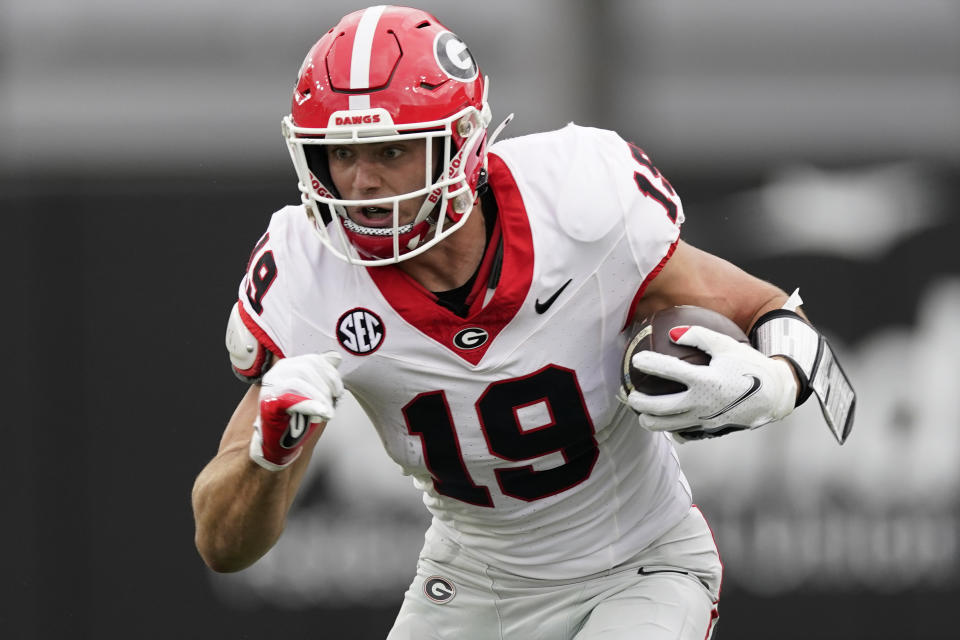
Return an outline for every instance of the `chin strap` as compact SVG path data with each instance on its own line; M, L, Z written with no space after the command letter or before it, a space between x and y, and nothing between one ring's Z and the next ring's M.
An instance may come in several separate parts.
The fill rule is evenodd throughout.
M856 399L856 395L848 378L840 366L826 338L801 317L795 310L802 302L796 289L783 308L770 311L759 318L750 331L750 343L764 355L785 357L792 365L800 384L796 405L801 405L812 393L817 396L826 422L840 444L844 443L852 428Z

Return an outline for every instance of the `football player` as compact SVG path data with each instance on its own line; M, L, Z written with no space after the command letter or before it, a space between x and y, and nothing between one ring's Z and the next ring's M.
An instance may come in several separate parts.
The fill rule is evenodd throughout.
M377 5L348 15L315 44L302 64L283 132L298 177L302 203L278 210L254 250L228 322L226 341L235 373L252 383L227 425L216 456L198 476L193 493L197 548L215 571L237 571L252 564L276 543L314 447L347 388L371 418L389 455L422 491L432 518L414 577L389 636L390 640L538 638L587 640L592 638L701 639L710 636L716 617L722 570L714 540L677 462L672 431L699 438L780 420L815 390L816 366L812 355L783 337L801 330L821 338L794 310L784 309L784 291L678 239L684 212L679 197L645 152L610 131L575 126L494 143L487 81L464 42L427 12ZM619 365L633 320L681 303L721 311L754 337L754 347L694 326L675 339L713 354L710 366L693 366L662 354L640 353L633 365L687 384L686 392L653 398L636 392L618 401Z

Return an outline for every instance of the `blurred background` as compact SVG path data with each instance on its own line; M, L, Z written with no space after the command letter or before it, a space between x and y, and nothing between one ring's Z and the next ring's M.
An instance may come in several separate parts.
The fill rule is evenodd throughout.
M222 335L246 258L274 210L298 200L295 178L279 130L305 52L353 3L89 0L1 0L0 5L0 204L3 226L4 406L1 630L4 638L232 638L291 637L383 639L412 576L427 517L409 481L396 472L354 404L347 404L325 435L280 545L250 570L226 577L210 573L194 551L189 495L194 477L215 452L222 429L245 388L230 373ZM488 0L481 4L436 1L420 3L466 40L490 81L495 118L517 113L505 137L560 127L569 121L614 129L646 150L685 200L685 239L789 290L800 286L808 313L830 338L860 396L854 433L838 448L811 402L779 426L679 448L695 498L712 523L726 568L717 638L948 638L956 635L954 608L960 592L960 217L960 3L952 0L764 1Z

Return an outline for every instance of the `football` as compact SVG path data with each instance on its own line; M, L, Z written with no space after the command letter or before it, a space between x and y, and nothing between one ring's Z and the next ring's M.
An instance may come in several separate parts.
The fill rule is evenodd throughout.
M732 320L717 312L701 307L683 305L660 310L642 321L627 345L622 362L621 386L624 394L628 394L635 389L649 395L662 395L684 391L687 387L682 383L637 371L632 365L632 356L645 349L676 357L695 365L708 365L711 357L705 352L693 347L675 344L670 338L669 333L674 327L699 325L724 334L744 343L749 343L747 336Z

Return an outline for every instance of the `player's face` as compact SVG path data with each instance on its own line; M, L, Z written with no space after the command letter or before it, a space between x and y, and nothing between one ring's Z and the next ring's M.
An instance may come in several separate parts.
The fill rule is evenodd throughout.
M343 199L369 199L389 197L422 189L425 185L426 146L423 140L403 140L394 142L332 146L327 148L329 168L332 180ZM346 207L347 213L355 223L368 227L385 227L393 225L393 211L391 202L380 206L360 207ZM399 224L403 225L413 221L426 195L417 198L402 200L399 205Z

